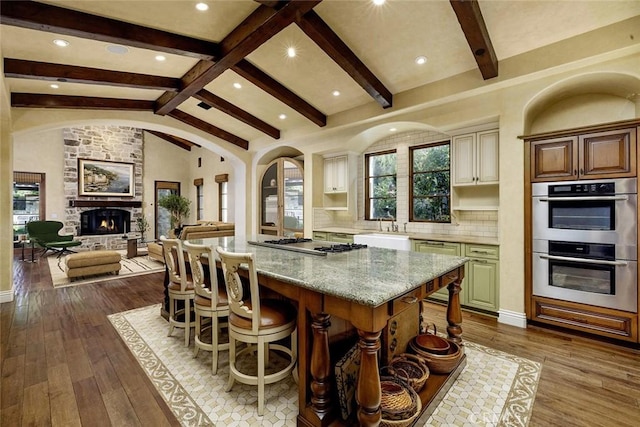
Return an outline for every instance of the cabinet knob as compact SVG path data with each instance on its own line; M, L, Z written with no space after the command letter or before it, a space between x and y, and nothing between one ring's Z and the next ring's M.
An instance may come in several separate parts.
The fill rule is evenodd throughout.
M577 175L577 170L574 170L573 175Z
M584 173L583 169L581 167L580 171L580 175L583 175Z

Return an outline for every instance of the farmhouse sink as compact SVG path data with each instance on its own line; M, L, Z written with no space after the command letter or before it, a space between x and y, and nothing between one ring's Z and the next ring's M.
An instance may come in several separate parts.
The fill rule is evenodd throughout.
M411 251L411 242L407 235L388 234L378 233L372 233L370 234L360 234L354 235L354 243L359 244L365 244L371 247L375 247Z

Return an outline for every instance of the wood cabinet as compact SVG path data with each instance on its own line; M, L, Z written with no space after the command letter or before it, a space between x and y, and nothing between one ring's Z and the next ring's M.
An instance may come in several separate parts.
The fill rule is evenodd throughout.
M531 142L531 182L589 179L595 179L611 177L636 177L636 127L618 130L612 130L583 134L568 135L555 138L536 140Z
M260 219L259 229L262 234L280 235L291 234L297 232L303 232L304 221L303 167L301 162L290 158L280 158L271 162L267 167L259 182L261 192Z
M498 130L487 131L455 136L452 140L453 160L453 171L452 186L458 186L497 184L499 180L498 154L499 152L499 134Z
M491 245L485 245L415 240L413 250L421 252L463 256L470 258L466 266L466 275L462 283L462 289L460 296L463 307L480 310L497 314L499 307L499 247ZM430 296L434 299L447 302L448 298L448 293L446 289L441 289Z

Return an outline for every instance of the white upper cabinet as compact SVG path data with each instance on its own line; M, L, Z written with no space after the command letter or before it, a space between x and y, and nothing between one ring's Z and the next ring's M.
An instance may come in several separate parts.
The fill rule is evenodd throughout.
M492 130L456 136L455 136L452 143L453 153L453 186L459 186L493 184L497 184L499 180L498 155L499 145L499 135L498 130Z
M324 193L341 193L348 192L349 177L348 162L347 155L343 156L339 156L324 159Z

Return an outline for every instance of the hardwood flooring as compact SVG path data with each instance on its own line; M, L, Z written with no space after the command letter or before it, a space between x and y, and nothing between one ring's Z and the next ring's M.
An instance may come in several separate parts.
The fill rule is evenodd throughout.
M0 426L174 426L178 423L107 319L106 315L161 302L163 273L159 273L53 290L46 262L24 263L16 256L14 264L15 301L0 305L0 355L1 361ZM463 317L463 338L539 362L543 365L530 426L640 426L640 349L537 327L524 329L498 324L494 318L466 312ZM443 306L429 305L439 330L445 330Z

